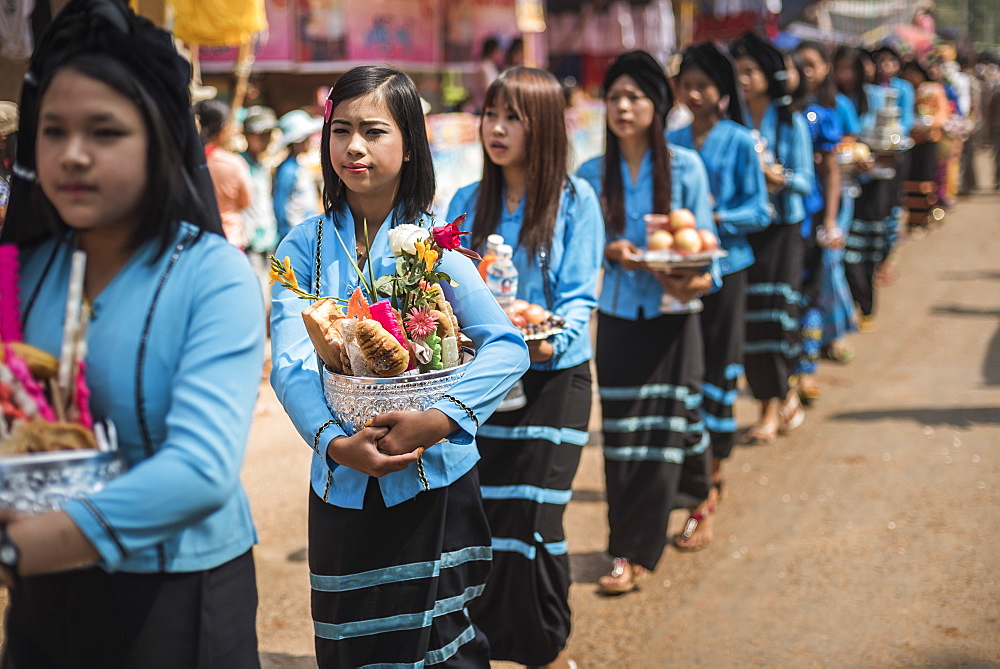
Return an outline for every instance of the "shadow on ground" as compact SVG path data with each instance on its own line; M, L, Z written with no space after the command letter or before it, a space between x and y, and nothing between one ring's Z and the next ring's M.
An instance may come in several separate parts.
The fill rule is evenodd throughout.
M309 656L295 656L282 653L260 653L261 669L315 669L317 666L316 658Z
M572 582L583 584L595 584L599 577L607 573L611 565L611 559L607 553L603 551L570 554L570 570Z
M988 346L982 369L983 378L985 386L995 386L1000 385L1000 328L998 328ZM947 306L943 305L932 308L931 314L992 318L1000 316L1000 310L992 309L979 309L955 305ZM1000 273L996 273L999 278Z
M606 493L602 490L573 489L572 494L572 502L606 502Z
M996 280L1000 282L1000 271L990 270L970 270L966 271L950 271L941 273L941 279L945 280L954 281Z
M960 667L964 669L995 669L1000 666L998 659L973 656L963 650L948 648L927 648L920 665L930 667L955 668ZM952 638L960 638L964 636L959 633L947 634L947 630L954 630L954 628L944 628L943 633Z
M920 424L933 426L950 425L954 427L969 428L978 425L993 425L1000 424L1000 407L968 408L889 409L874 411L857 411L834 414L828 417L832 420L846 420L851 421L874 422L889 420L911 420Z

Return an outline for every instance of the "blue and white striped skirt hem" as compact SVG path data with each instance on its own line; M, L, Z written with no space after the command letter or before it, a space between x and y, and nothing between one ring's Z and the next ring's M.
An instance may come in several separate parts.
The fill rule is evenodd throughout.
M582 447L587 441L592 393L589 361L565 370L527 372L522 379L528 404L518 411L495 413L476 435L482 459L478 465L484 506L492 533L493 569L484 594L469 608L474 622L489 637L492 659L510 661L531 667L551 663L565 646L570 632L571 617L568 599L570 581L568 547L563 526L564 511L572 495L572 482L580 460Z
M801 350L801 337L799 316L802 300L801 287L805 248L799 224L773 224L764 230L747 236L757 260L749 269L745 318L746 334L744 353L745 376L753 395L758 400L786 397L788 391L788 381Z
M654 319L631 321L599 313L598 321L597 366L602 409L605 469L610 530L609 551L613 556L628 558L652 571L658 562L666 545L667 517L676 506L692 506L707 497L709 489L709 439L700 412L702 404L701 384L705 368L699 314L662 316Z
M449 486L425 492L395 507L384 507L376 479L370 479L363 510L337 508L324 502L314 493L310 493L309 556L312 609L317 661L320 668L489 666L489 649L485 637L472 623L467 607L484 589L492 554L488 527L482 507L475 468Z
M723 287L715 293L702 298L705 306L701 316L701 322L705 355L705 374L702 386L703 401L701 415L711 439L712 457L723 459L729 457L734 445L737 423L734 413L738 379L743 373L743 357L745 330L744 321L748 269L744 269L723 277Z

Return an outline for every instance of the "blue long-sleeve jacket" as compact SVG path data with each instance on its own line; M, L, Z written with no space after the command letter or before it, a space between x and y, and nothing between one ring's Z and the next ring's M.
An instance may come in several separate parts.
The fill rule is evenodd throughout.
M542 260L517 243L523 223L525 199L512 214L504 210L496 231L515 249L513 260L519 274L517 297L543 306L565 319L565 332L549 337L555 352L549 361L532 363L532 369L544 370L565 369L589 360L593 354L589 329L592 311L597 305L597 279L603 256L605 233L600 203L588 182L576 177L570 177L570 183L563 189L556 219L551 248L547 250L547 273L542 266ZM464 229L471 231L474 221L479 182L459 189L451 201L448 211L448 221L463 213L468 213Z
M87 334L86 378L92 394L90 406L95 419L111 419L116 427L121 452L131 468L101 491L65 505L64 509L100 554L103 569L136 573L197 571L218 566L248 551L257 540L247 499L239 480L263 363L265 317L259 284L244 255L216 234L198 235L195 227L184 223L168 251L156 259L152 242L141 247L93 302L93 315ZM59 356L72 248L72 244L50 241L22 255L21 282L22 305L33 304L25 323L25 341ZM150 455L143 437L145 427Z
M753 265L754 255L745 235L765 229L771 222L767 190L752 136L748 128L724 118L710 130L698 152L706 168L714 204L714 210L719 219L717 224L721 245L729 254L719 262L723 277ZM669 133L669 141L673 144L694 150L691 125Z
M858 137L861 132L861 124L855 107L851 100L845 94L839 93L836 96L836 112L844 136Z
M774 222L778 224L798 224L806 217L805 199L814 188L815 180L815 173L812 142L807 122L802 115L796 112L792 114L792 125L784 124L779 131L779 120L777 104L773 102L765 112L758 130L777 159L791 173L785 188L779 192L770 194L770 199L775 211Z
M273 203L278 239L282 239L290 229L305 220L313 217L318 213L316 209L317 201L315 190L304 186L303 181L302 168L294 155L289 155L276 169L274 178L273 197Z
M599 299L599 310L603 313L628 320L650 319L658 316L663 289L653 275L643 270L624 270L620 264L605 260L603 281ZM697 227L718 233L713 219L707 173L696 152L680 147L671 147L671 209L689 208L695 216ZM641 164L638 180L634 183L624 157L620 160L625 196L625 228L622 235L607 239L608 243L620 239L627 239L640 248L646 247L646 224L642 216L653 212L653 167L651 153L647 152ZM604 156L599 156L583 164L576 173L591 184L599 194L602 190ZM722 286L719 264L716 259L711 266L713 291Z
M484 424L508 391L528 367L528 353L523 338L489 292L471 261L456 252L444 252L440 266L459 286L443 285L444 293L453 308L463 333L475 343L476 356L461 380L447 393L472 409L480 425ZM320 428L332 418L324 399L319 360L301 319L301 311L310 304L276 283L272 292L271 332L272 344L272 386L300 435L311 447ZM319 222L323 220L323 234L320 293L347 298L360 283L348 256L356 247L353 217L347 206L332 215L309 220L293 228L277 248L276 257L288 257L303 287L314 275ZM430 447L422 456L427 479L431 489L447 486L469 471L480 458L474 440L478 424L457 404L444 398L432 406L453 419L459 426L447 442ZM332 439L346 433L335 423L323 431L318 450L314 451L310 475L313 490L330 504L344 508L362 509L369 476L326 458L326 447ZM404 470L377 479L386 505L393 506L412 498L423 489L414 463ZM389 220L381 225L370 244L369 262L376 278L395 271L395 258L391 255L388 238Z

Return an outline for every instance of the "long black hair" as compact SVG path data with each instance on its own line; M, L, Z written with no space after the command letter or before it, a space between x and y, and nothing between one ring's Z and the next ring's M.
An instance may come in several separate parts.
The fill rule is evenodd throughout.
M748 57L755 61L766 78L768 86L767 95L777 103L779 123L792 124L792 111L790 107L792 100L787 85L787 73L783 55L774 46L753 32L746 32L731 45L731 55L734 59L742 57Z
M708 78L712 80L719 92L721 97L729 97L729 104L724 114L720 109L720 116L727 117L737 123L743 124L743 107L744 103L741 89L738 84L734 66L727 53L711 42L706 41L689 47L683 52L677 75L677 80L686 72L696 69L704 73Z
M394 211L398 209L401 216L399 223L415 221L430 211L436 187L432 160L419 93L413 81L404 73L396 68L380 66L359 66L350 70L340 77L328 96L330 109L347 100L366 95L374 94L383 101L402 133L405 153L411 158L403 163L399 186L393 206ZM341 208L346 200L346 188L334 170L328 148L331 134L331 116L328 112L322 130L321 167L324 181L323 200L326 213L330 214Z
M791 54L792 60L799 71L800 77L800 83L797 91L793 92L793 98L804 98L807 94L807 85L803 76L802 53L808 50L816 51L828 67L828 72L826 77L819 85L816 92L816 101L820 106L836 109L836 97L837 89L832 77L833 70L831 61L824 46L818 42L810 41L802 41Z
M870 55L858 48L840 44L835 51L832 60L832 64L835 69L836 64L843 60L849 60L855 76L856 88L850 91L840 88L839 82L834 81L838 90L849 98L856 106L858 115L862 116L868 112L869 104L864 85L867 81L864 64L864 59L870 59Z
M214 207L215 203L204 203L188 173L182 166L181 154L165 117L143 84L117 59L105 53L85 53L75 57L59 68L52 71L39 85L39 101L43 100L46 91L57 74L68 69L103 83L135 103L144 119L148 136L146 164L147 183L141 204L142 217L129 240L130 247L134 249L151 240L158 242L157 257L169 248L182 221L190 222L203 230L213 229L211 217L206 214L208 205ZM3 242L11 242L24 246L39 243L49 238L65 236L70 230L43 192L36 180L30 187L23 215L16 221L7 221L0 237ZM41 104L33 107L32 127L36 127Z
M620 55L606 71L602 86L605 96L619 76L630 75L654 105L654 112L651 125L648 132L653 169L653 211L659 213L669 213L672 199L671 162L665 132L666 117L674 102L672 91L661 66L651 55L643 51L632 51ZM601 199L609 238L622 234L625 228L625 209L624 186L620 165L621 155L618 137L611 131L610 126L606 129L606 146Z
M522 122L525 132L525 142L528 149L524 217L518 240L534 256L540 250L550 248L563 190L568 184L568 158L569 144L565 120L565 96L559 81L549 72L534 68L516 67L507 70L490 85L484 97L484 111L494 108L500 114L506 114L504 107L509 106ZM483 178L479 187L472 233L472 248L481 249L485 246L487 237L496 230L502 216L504 180L502 168L491 162L483 145ZM545 151L532 150L544 144Z

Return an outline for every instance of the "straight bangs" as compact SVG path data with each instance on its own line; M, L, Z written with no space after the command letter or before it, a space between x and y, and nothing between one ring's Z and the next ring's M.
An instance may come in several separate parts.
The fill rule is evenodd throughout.
M539 251L550 247L560 204L562 189L567 185L569 144L565 120L566 99L562 87L553 75L545 71L532 68L516 67L505 72L488 88L484 101L484 109L493 107L500 113L513 112L524 126L527 164L524 218L519 240L535 256ZM474 248L484 248L486 238L496 230L502 213L504 180L502 169L491 161L483 145L484 172L478 195L472 242ZM482 140L482 121L479 134Z
M373 95L385 104L403 136L405 153L411 158L402 165L399 186L393 208L400 218L392 220L391 225L418 221L425 215L430 215L436 184L432 158L419 94L413 81L403 72L395 68L379 66L360 66L348 71L338 79L328 98L332 109L342 102L365 95ZM346 201L346 188L333 168L329 150L331 131L329 114L322 127L321 166L324 181L323 198L325 211L328 215L340 209Z
M618 238L625 233L625 206L624 181L621 172L621 155L619 138L607 127L603 172L601 200L605 221L605 228L608 239ZM670 213L672 200L672 167L671 154L666 137L664 121L658 114L654 114L648 131L651 160L653 166L652 213Z
M123 64L106 54L84 54L52 72L39 89L38 100L42 98L57 73L68 68L104 84L131 100L138 108L145 122L148 138L146 165L147 181L142 202L142 217L130 238L130 247L135 249L150 241L158 244L154 260L169 248L182 221L190 222L205 231L209 225L204 204L185 168L181 153L165 119L155 101ZM32 228L17 233L18 242L28 244L39 243L51 237L64 237L70 230L36 181L32 186L27 202L27 218Z

